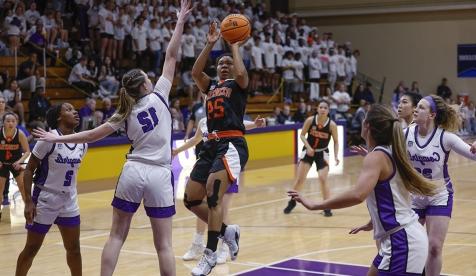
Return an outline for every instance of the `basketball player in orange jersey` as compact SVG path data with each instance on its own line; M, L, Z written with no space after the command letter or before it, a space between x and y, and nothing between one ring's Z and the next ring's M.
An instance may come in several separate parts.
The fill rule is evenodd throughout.
M328 199L330 195L329 188L327 184L327 179L329 171L329 151L328 146L332 135L334 143L334 154L337 166L339 164L338 153L339 146L338 143L338 136L336 123L329 118L329 103L326 101L321 101L318 106L317 114L306 119L302 128L300 138L304 145L302 152L300 156L300 160L297 171L297 176L294 182L293 190L297 191L301 191L308 172L314 161L318 172L319 180L324 200ZM296 200L290 199L284 211L285 214L289 214L296 207ZM326 217L332 216L331 210L327 209L323 211Z
M217 67L218 81L211 78L203 72L212 48L221 36L217 28L217 23L213 22L210 26L206 45L196 61L192 69L192 76L200 91L207 95L206 103L208 139L199 154L200 158L197 161L192 171L185 190L184 201L185 206L208 224L207 244L202 257L198 264L192 271L192 275L208 275L217 263L217 246L220 236L228 247L232 261L238 257L240 230L238 225L227 225L223 224L222 202L223 196L245 165L248 159L248 149L244 137L245 127L243 123L243 118L248 94L247 90L249 79L238 47L247 40L230 44L231 55L227 54L223 55L217 59ZM206 196L207 200L206 205L202 200Z
M23 200L25 199L23 176L23 172L21 166L30 155L30 150L27 139L23 132L17 128L18 118L16 114L9 112L4 114L2 119L3 123L3 127L1 128L0 139L0 202L3 202L3 194L4 186L11 172L16 181ZM1 217L1 210L0 212L0 219Z

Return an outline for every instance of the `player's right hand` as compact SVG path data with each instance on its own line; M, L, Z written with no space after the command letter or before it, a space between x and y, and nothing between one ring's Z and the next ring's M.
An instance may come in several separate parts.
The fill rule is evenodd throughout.
M350 234L356 234L361 231L369 231L373 230L373 226L371 222L368 223L368 224L358 227L352 228L349 233Z
M33 224L33 220L36 215L36 207L34 203L30 200L29 200L25 202L24 212L24 216L27 224L31 225Z
M316 152L312 149L310 149L306 148L306 154L309 156L313 157L315 153Z

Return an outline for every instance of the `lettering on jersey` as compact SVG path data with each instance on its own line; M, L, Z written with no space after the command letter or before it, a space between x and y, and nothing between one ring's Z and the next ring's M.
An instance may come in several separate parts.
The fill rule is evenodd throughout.
M61 154L58 154L57 158L55 160L56 163L61 164L70 164L72 168L73 168L75 164L79 164L81 163L81 159L80 158L76 158L62 157Z
M410 160L412 161L419 162L423 165L425 165L426 162L439 162L441 158L439 154L437 152L433 152L432 156L423 156L415 154L413 155L410 154Z
M210 90L207 95L207 98L210 99L221 96L223 96L227 98L231 98L232 88L228 87L217 87L219 88L210 89Z
M408 141L407 145L409 146L407 147L412 147L413 145L413 141Z
M310 129L309 134L313 136L314 137L321 139L329 139L329 133L320 131L316 129L316 126L312 126L311 131Z
M0 150L10 150L10 151L14 150L18 150L20 147L20 145L18 144L5 144L5 143L2 139L0 146Z

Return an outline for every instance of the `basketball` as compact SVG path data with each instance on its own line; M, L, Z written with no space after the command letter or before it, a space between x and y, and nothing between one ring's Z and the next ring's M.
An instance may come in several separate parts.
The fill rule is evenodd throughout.
M245 39L250 36L251 30L251 25L249 20L244 15L238 14L231 14L225 17L221 23L221 33L223 38L230 43L234 43Z

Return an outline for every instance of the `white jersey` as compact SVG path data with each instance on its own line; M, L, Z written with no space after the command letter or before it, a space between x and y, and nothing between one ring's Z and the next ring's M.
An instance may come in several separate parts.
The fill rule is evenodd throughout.
M40 160L40 167L36 170L33 182L37 185L43 186L55 192L62 192L75 193L77 182L77 173L83 158L87 150L87 144L75 144L57 143L55 144L43 141L38 141L32 150L32 154ZM58 130L52 130L59 135L62 135Z
M168 104L169 95L172 84L169 80L161 75L155 86L154 91L137 100L136 104L134 105L131 113L126 120L118 124L107 123L114 129L125 128L127 136L132 145L130 151L127 155L127 160L136 161L171 168L171 158L172 119Z
M443 144L443 136L445 131L440 128L435 128L433 132L429 136L427 142L423 141L421 137L418 137L418 126L415 124L411 124L405 132L407 144L407 150L409 154L410 161L415 169L426 178L438 182L436 184L440 187L444 187L446 183L450 180L447 167L447 163L449 155L449 151L445 151Z
M378 146L372 151L384 151L392 161L394 172L390 178L383 181L378 181L374 189L367 197L366 201L373 225L374 233L374 239L378 240L398 229L418 219L418 217L411 207L410 193L404 186L399 175L394 161L392 156L392 152L390 148Z

